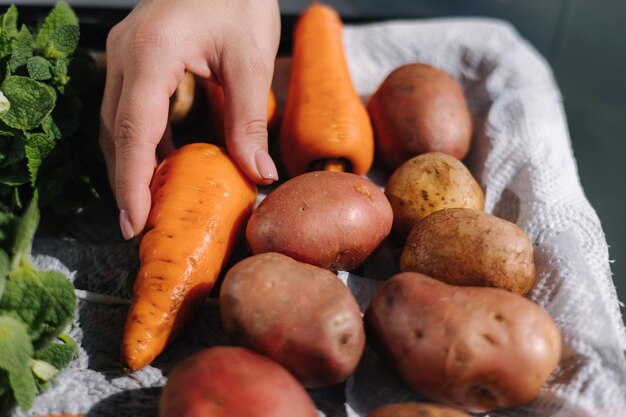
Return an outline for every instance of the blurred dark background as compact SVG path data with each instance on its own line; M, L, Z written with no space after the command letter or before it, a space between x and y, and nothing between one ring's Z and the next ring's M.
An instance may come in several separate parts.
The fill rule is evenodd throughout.
M453 16L491 16L509 21L550 63L562 93L581 182L588 198L600 217L608 244L614 279L620 300L626 300L626 219L622 216L626 211L626 193L623 188L626 177L626 51L624 44L626 28L622 21L626 15L626 1L606 0L587 1L581 0L324 0L339 11L348 22L355 22L384 19ZM83 42L95 47L103 45L108 28L126 15L137 0L68 0L79 13L83 27ZM283 32L287 38L295 17L309 4L311 0L279 0L283 16ZM45 14L54 0L19 0L14 2L33 20ZM281 51L285 51L289 45L285 42ZM12 2L0 1L0 5L7 5Z

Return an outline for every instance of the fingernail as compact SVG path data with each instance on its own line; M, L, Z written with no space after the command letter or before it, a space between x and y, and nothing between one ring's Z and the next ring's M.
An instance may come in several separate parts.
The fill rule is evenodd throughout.
M120 226L124 239L129 240L134 237L134 230L127 211L122 209L120 212Z
M268 153L264 150L260 150L262 149L256 151L255 158L256 165L260 176L263 178L265 184L268 184L277 180L278 179L278 175L276 167L272 159Z

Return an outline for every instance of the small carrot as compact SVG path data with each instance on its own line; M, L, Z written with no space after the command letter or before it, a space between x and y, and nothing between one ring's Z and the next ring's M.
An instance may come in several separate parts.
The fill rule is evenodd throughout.
M205 86L209 108L211 113L211 123L214 135L223 144L225 143L224 120L225 97L223 88L218 83L206 80ZM270 89L268 96L267 111L267 119L268 129L272 129L278 124L278 109L275 95L273 89Z
M364 175L372 165L374 151L374 142L372 129L368 114L351 81L342 43L343 26L338 14L331 7L314 2L301 16L295 27L291 71L285 110L280 133L280 148L283 162L288 175L295 176L311 170L339 170Z
M204 143L196 143L182 147L166 158L156 171L151 184L152 206L140 247L140 269L135 282L133 299L128 314L122 342L122 360L132 371L147 366L159 354L174 337L191 312L205 300L213 286L224 263L242 232L256 199L256 186L250 182L221 147Z

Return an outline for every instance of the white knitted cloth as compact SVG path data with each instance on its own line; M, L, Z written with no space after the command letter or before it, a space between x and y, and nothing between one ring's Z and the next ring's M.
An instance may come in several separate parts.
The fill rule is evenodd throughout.
M346 52L356 88L366 101L390 71L404 63L425 62L447 71L461 83L470 102L477 131L471 152L466 162L486 192L486 210L521 226L534 242L538 281L529 297L549 312L562 330L564 342L563 360L536 400L525 407L491 413L490 416L626 417L626 335L610 271L607 246L599 221L580 187L560 95L547 63L506 23L485 19L452 19L397 22L347 27L344 36ZM127 377L119 360L120 342L127 306L112 300L80 300L75 326L70 333L81 344L80 357L55 379L50 389L36 399L34 407L26 414L17 409L11 416L37 415L61 412L99 416L157 416L158 398L168 370L181 358L207 346L227 343L215 300L209 300L176 342L149 367ZM67 240L38 240L35 245L39 265L71 270L76 288L126 299L125 278L137 268L137 246L112 239L115 221L100 221L90 225L90 232ZM377 405L419 398L405 387L368 348L355 375L345 384L330 390L310 391L322 416L365 416ZM340 273L363 307L367 305L383 278L393 269L392 248L383 247L362 272L371 279ZM283 96L289 61L281 61L277 66L275 87L279 99Z

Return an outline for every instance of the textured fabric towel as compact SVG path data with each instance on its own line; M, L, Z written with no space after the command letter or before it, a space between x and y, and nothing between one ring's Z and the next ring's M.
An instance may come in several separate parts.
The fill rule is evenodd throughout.
M530 235L535 247L538 283L528 296L550 313L562 330L564 345L563 360L535 401L524 407L488 414L492 416L626 417L626 335L611 275L607 246L601 226L579 183L559 90L544 59L506 23L485 19L450 19L446 20L402 21L346 27L344 38L349 65L356 88L366 102L389 72L404 63L419 62L431 64L448 72L459 81L469 99L477 132L467 164L486 192L486 210L519 225ZM127 310L126 278L137 266L137 246L114 239L116 222L105 221L86 232L78 231L72 239L40 239L34 243L38 265L69 271L82 298L71 335L81 344L80 356L56 378L49 390L37 398L34 407L26 414L14 409L12 417L63 412L95 416L157 416L158 398L168 371L178 360L204 347L228 343L221 327L216 301L210 298L176 342L149 367L129 376L124 374L119 358L120 341ZM379 405L420 398L405 387L368 348L355 375L345 384L329 390L310 391L322 416L363 416ZM365 278L343 273L339 274L364 308L389 270L391 252L382 249L364 269ZM284 96L290 61L282 59L277 66L275 88L279 99Z

